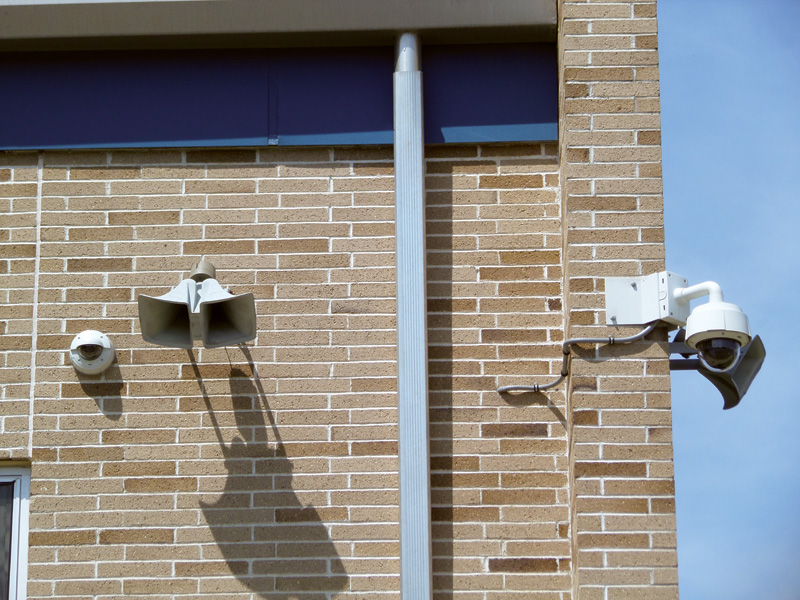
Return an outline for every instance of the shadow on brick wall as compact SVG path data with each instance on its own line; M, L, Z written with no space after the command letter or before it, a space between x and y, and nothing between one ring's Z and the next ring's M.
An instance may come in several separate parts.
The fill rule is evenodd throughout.
M521 407L539 405L547 408L566 430L567 426L567 421L566 417L560 409L552 403L551 399L546 393L542 392L524 391L526 392L506 392L499 395L509 406L517 407ZM552 381L556 377L551 377Z
M248 375L241 368L231 367L229 378L234 417L238 433L230 444L225 444L220 426L193 356L192 365L221 448L227 473L224 488L216 501L208 503L200 501L202 512L230 572L250 590L269 600L321 600L348 587L348 578L326 526L322 521L316 508L301 503L292 487L292 468L249 352L243 347L243 351L250 362Z
M106 417L112 420L119 420L122 415L122 392L126 386L116 360L102 375L84 375L79 373L78 377L81 388L86 395L93 398Z
M537 241L549 218L546 206L556 199L535 195L544 182L540 174L513 175L515 168L524 169L524 160L507 162L507 171L500 171L492 158L451 158L439 152L436 160L428 160L426 205L429 387L434 600L487 596L527 596L523 590L554 589L548 578L561 577L563 561L551 556L552 548L564 541L568 530L550 516L566 483L566 473L552 473L558 456L566 454L565 413L545 394L498 395L498 378L530 370L548 377L551 345L547 348L546 313L560 314L561 304L547 301L559 296L560 287L546 269L560 265L560 251L544 249L544 237ZM529 148L518 147L510 151L535 155L528 166L536 167L556 162ZM481 175L476 188L465 187L464 174ZM543 314L542 324L535 323L529 315ZM541 575L542 583L531 580Z
M454 546L458 528L462 525L463 509L455 506L454 487L458 472L467 468L465 461L477 463L473 467L477 470L478 457L454 456L454 425L453 421L454 397L454 364L453 314L454 306L453 292L454 278L452 223L453 199L451 191L428 193L426 198L427 224L427 297L429 386L431 497L432 511L432 562L434 599L447 600L453 598L455 581Z

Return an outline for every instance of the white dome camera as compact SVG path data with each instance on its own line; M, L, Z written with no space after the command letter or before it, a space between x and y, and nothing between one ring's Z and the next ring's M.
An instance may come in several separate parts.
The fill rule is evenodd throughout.
M741 349L751 340L748 319L739 306L725 302L710 302L694 309L688 319L686 327L686 345L697 350L699 358L704 367L713 372L725 372L737 364Z
M747 345L751 339L748 318L739 306L724 301L720 287L715 282L707 282L694 286L676 290L675 295L679 302L708 294L709 302L699 306L692 311L686 322L686 344L691 348L697 350L699 359L702 365L711 372L724 373L735 367L739 360L742 347Z
M759 336L751 335L748 319L739 306L724 301L721 287L711 280L690 287L686 278L673 272L663 271L642 276L605 278L606 321L607 325L652 325L658 323L672 328L682 328L668 346L670 354L679 354L686 360L670 359L669 370L696 370L722 392L726 409L737 406L765 361L766 351ZM690 301L708 296L708 302L691 310Z
M69 356L74 368L81 373L92 375L102 373L112 364L115 357L115 348L109 337L101 332L94 330L87 330L78 334L71 343Z

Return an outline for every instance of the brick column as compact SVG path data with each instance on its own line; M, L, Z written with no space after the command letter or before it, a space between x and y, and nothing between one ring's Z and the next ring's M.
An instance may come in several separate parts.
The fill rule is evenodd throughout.
M566 224L568 333L572 336L607 336L604 309L604 277L645 274L664 269L664 261L656 2L615 1L595 2L564 0L561 6L561 50L563 85L561 142ZM582 346L573 362L570 384L570 437L575 599L657 599L678 597L668 358L664 330L659 330L645 341L625 346ZM634 333L637 328L616 328L615 335Z

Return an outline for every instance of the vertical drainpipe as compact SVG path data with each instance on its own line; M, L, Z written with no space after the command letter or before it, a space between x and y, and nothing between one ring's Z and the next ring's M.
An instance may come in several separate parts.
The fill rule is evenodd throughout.
M396 234L397 334L398 344L398 401L400 544L401 600L430 600L432 596L431 522L428 395L424 179L425 175L422 108L422 85L418 54L419 44L417 34L404 32L397 41L394 81L394 139Z

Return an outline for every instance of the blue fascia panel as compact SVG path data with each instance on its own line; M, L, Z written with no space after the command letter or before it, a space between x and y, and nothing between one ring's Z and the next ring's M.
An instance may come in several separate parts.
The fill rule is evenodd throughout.
M139 148L172 148L195 147L255 147L266 146L275 143L272 139L265 137L256 137L254 138L229 138L177 140L160 140L129 142L95 143L61 145L19 146L1 146L0 150L63 150L68 149L93 150Z
M185 144L196 146L210 140L213 145L228 145L231 140L245 141L269 137L265 108L268 100L268 65L263 53L235 51L201 52L180 52L32 53L6 56L0 64L0 78L6 90L0 100L0 146L6 148L45 148L174 146Z
M549 43L532 43L528 44L494 44L459 46L439 46L423 47L422 58L425 129L425 138L428 143L472 142L537 141L557 139L558 106L558 79L556 46Z
M558 132L558 122L551 123L519 124L453 127L440 127L439 132L444 143L479 143L533 141L548 141L557 140ZM430 139L425 141L433 143Z
M392 143L392 138L385 138L385 132L393 132L393 49L389 47L373 48L339 48L321 52L317 49L283 50L276 52L270 66L271 82L271 110L275 110L274 127L270 132L275 134L279 145L299 145L324 143L327 138L331 143L356 144Z
M386 145L393 144L394 139L393 130L300 135L283 135L278 138L273 137L175 140L165 141L159 140L130 143L55 145L40 146L36 149L100 149L183 147L246 147L276 145L289 146ZM557 139L558 127L556 122L547 124L526 124L491 126L449 127L441 128L441 133L444 143L478 143L530 141L549 141ZM21 146L15 147L9 146L4 150L29 150L32 148Z
M394 133L391 129L383 131L346 132L336 133L280 135L277 141L278 145L287 146L324 146L347 145L393 145Z
M393 49L381 47L267 50L31 53L7 54L0 63L0 80L8 92L0 96L0 149L29 149L334 145L392 144L393 140L392 105ZM557 139L557 64L554 44L467 45L423 47L425 138L427 143L505 142Z

